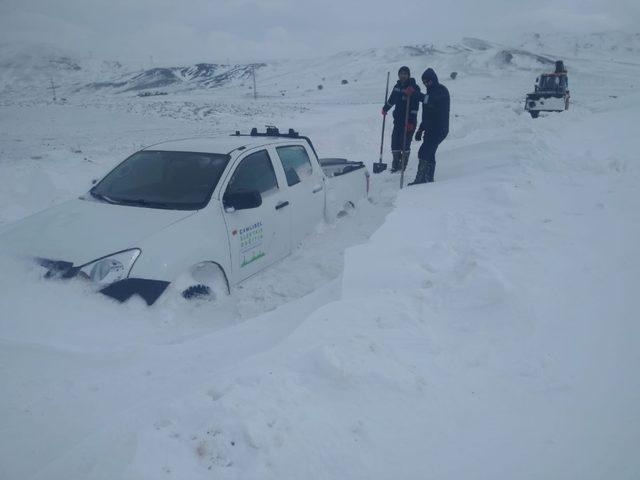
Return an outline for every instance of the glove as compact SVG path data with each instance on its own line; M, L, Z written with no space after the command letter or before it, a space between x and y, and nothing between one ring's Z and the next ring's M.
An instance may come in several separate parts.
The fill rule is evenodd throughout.
M382 108L381 113L384 116L386 116L388 112L387 111L385 108Z
M407 132L412 133L415 129L415 125L410 123L407 123L406 128Z
M420 141L422 140L423 130L418 130L415 135L415 139L416 141Z
M407 96L411 96L416 91L414 87L410 86L409 86L403 90L403 93Z

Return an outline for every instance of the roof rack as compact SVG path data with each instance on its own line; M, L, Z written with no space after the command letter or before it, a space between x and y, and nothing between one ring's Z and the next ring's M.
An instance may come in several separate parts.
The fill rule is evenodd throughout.
M291 128L289 129L287 133L281 133L278 127L270 125L266 125L266 132L259 132L255 126L251 129L249 134L241 134L238 129L232 136L240 136L263 137L290 138L301 139L306 141L309 145L316 156L318 156L313 144L309 138L305 136L301 136L298 132Z

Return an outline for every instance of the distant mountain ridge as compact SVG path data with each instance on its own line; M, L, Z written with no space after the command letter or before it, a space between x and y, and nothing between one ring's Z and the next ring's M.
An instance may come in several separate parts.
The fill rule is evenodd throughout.
M355 81L361 87L373 77L404 64L413 65L419 70L431 64L448 73L454 71L470 74L496 74L501 71L540 71L548 68L555 60L577 58L615 58L620 61L634 62L640 53L640 34L611 32L607 33L573 36L559 33L552 35L527 34L507 45L476 38L467 37L456 43L439 46L430 43L339 52L328 56L314 58L238 64L200 63L184 66L140 66L117 61L106 61L89 57L78 57L50 46L34 47L0 45L0 98L6 103L21 98L33 100L50 98L51 82L64 97L87 95L142 94L153 91L170 94L189 91L217 89L233 89L224 95L250 95L252 90L252 74L254 70L259 77L259 89L264 97L288 96L295 93L308 95L313 91L322 90L326 93L326 88L348 84L353 88Z
M88 83L84 88L95 90L109 88L119 92L138 91L157 88L183 86L188 89L205 88L212 88L224 85L233 80L242 80L250 78L254 71L266 66L266 63L255 63L239 65L229 65L206 63L199 63L193 66L183 67L159 67L148 69L136 74L125 74L121 79L110 81Z

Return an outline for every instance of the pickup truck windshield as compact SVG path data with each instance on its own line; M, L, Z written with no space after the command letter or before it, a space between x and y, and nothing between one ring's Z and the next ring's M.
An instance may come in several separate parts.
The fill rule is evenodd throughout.
M546 76L546 75L541 77L540 84L540 89L547 91L554 91L563 89L566 85L565 78L561 76L556 75L550 76L552 75Z
M196 210L204 207L208 202L224 170L230 159L230 155L220 154L145 150L135 153L115 168L89 191L93 197L110 203L145 207L184 210Z

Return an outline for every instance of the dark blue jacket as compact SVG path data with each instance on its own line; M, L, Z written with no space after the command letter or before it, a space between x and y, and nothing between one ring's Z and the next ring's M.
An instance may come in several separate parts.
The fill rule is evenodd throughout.
M439 82L435 72L431 71L430 78L434 83L428 88L426 94L421 94L420 99L422 102L422 121L418 129L425 132L425 136L442 140L449 134L450 99L449 90Z
M415 90L409 101L409 106L410 110L409 115L409 123L415 125L417 122L417 117L421 95L420 87L417 84L414 78L409 78L407 82L403 85L399 80L395 85L383 109L387 112L394 106L393 117L395 124L404 126L405 118L406 114L407 98L404 93L404 91L408 86L412 86Z

